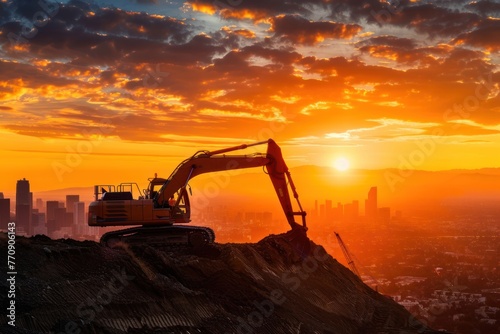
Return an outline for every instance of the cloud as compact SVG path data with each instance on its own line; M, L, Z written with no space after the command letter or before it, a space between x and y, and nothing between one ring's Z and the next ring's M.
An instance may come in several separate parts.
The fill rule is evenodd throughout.
M466 124L447 123L460 118L457 114L447 120L443 115L472 96L482 78L490 78L492 90L499 85L500 80L493 52L499 46L492 35L498 27L496 21L471 8L451 11L443 0L434 3L401 1L401 10L394 9L386 23L379 25L370 10L390 10L378 1L367 0L364 7L355 7L356 1L290 1L215 2L206 0L189 2L198 12L191 12L185 17L170 17L161 12L161 6L142 6L148 10L136 12L115 8L102 8L79 1L60 4L58 12L21 45L1 39L0 79L1 127L22 134L46 138L79 138L87 134L110 130L103 135L127 141L163 142L182 137L206 138L224 133L224 138L253 138L264 133L278 134L283 138L336 136L397 140L397 136L410 140L429 133L431 129L446 129L451 134L479 134L492 130ZM0 33L21 33L38 8L36 2L21 1L0 9ZM481 100L469 117L473 122L494 126L500 106L499 97L492 94L487 100ZM442 19L442 26L426 11L438 7L437 16ZM208 18L198 11L213 12L221 17ZM336 20L326 15L334 10L338 13ZM462 21L446 26L453 17ZM477 24L468 30L469 21ZM345 47L340 55L338 45Z
M225 19L234 20L244 20L263 21L275 16L282 14L296 14L307 15L312 14L312 7L317 7L326 8L329 4L329 0L321 0L289 1L285 2L278 0L256 0L252 1L234 0L223 0L219 1L205 0L191 0L187 2L193 10L212 15L216 13Z
M477 29L463 33L457 36L453 41L456 44L460 45L465 44L476 47L485 49L491 52L498 52L500 49L500 39L498 38L500 31L500 19L489 19L482 23Z
M270 19L271 26L270 31L273 31L277 37L294 43L306 45L312 45L317 44L329 38L344 39L350 39L360 32L362 27L356 24L346 24L327 21L310 21L298 15L280 15Z
M500 14L500 3L493 1L483 0L479 0L481 1L476 1L470 2L464 7L466 8L476 12L482 15L483 16L489 16L498 17Z
M453 46L445 44L439 44L432 46L422 46L416 40L408 38L404 38L388 35L383 35L367 38L355 44L359 51L375 58L382 58L395 61L402 64L411 65L431 66L437 63L442 59L446 58L447 55L454 50Z
M66 4L58 4L50 13L46 14L36 1L22 0L10 3L10 23L18 23L14 31L7 31L23 36L31 42L45 43L47 40L40 40L39 33L47 30L56 37L62 38L64 44L65 31L72 32L80 32L81 37L97 34L104 36L112 36L132 38L139 38L162 41L169 40L178 43L185 41L191 32L184 22L173 18L156 15L149 15L144 12L130 12L115 8L99 8L95 13L88 3L81 1L71 1ZM39 16L45 18L45 22L39 22L34 18L38 18L37 13L45 13ZM26 30L33 30L27 35Z
M437 36L443 36L448 37L463 33L477 26L484 19L479 15L463 9L463 7L453 8L450 2L432 2L420 1L416 2L407 0L394 1L362 0L340 0L332 4L330 16L334 19L348 19L355 22L360 22L364 21L381 26L388 25L404 28L411 28L420 33L425 33L432 37Z

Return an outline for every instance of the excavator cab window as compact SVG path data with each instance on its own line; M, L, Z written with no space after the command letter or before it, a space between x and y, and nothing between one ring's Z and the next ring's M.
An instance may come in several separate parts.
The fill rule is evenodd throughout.
M185 222L189 222L190 220L190 206L188 193L186 189L187 188L183 188L179 190L178 196L180 196L180 197L177 201L177 205L171 208L171 209L173 213L173 217L177 219L181 219L185 221Z

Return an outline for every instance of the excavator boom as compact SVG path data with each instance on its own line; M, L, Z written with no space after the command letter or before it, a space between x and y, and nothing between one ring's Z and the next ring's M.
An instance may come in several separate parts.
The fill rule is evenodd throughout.
M302 218L302 226L306 228L306 223L305 219L306 213L302 208L294 185L289 171L283 158L280 147L271 139L247 145L242 145L220 150L208 152L199 152L192 157L184 161L177 167L164 184L154 199L157 206L165 206L169 198L181 189L185 188L190 180L196 176L205 173L265 166L268 174L270 177L288 222L292 228L296 228L297 224L294 220L294 215L300 215ZM257 153L250 155L227 155L224 153L245 149L252 146L260 145L268 143L267 154ZM296 212L293 209L288 188L289 183L300 210Z

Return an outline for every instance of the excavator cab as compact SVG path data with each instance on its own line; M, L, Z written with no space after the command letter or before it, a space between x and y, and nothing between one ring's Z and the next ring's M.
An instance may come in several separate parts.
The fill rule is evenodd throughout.
M153 201L154 210L156 209L160 210L165 208L170 210L170 215L175 221L175 223L188 223L190 220L190 204L188 192L186 190L186 186L180 189L167 200L158 200L158 194L164 185L168 183L168 180L163 178L158 178L156 174L154 178L149 179L149 184L148 188L144 190L145 198Z
M158 192L167 180L163 178L158 178L156 174L155 173L155 177L149 179L149 183L148 188L144 190L144 195L146 199L153 199L157 196Z

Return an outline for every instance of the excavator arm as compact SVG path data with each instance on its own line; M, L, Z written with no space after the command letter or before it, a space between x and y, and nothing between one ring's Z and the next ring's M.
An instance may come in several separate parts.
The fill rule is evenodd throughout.
M294 184L279 147L272 139L265 141L242 145L214 151L200 151L181 163L166 180L156 177L150 181L150 186L144 197L133 199L131 191L127 191L127 187L120 185L117 191L112 190L103 193L99 200L99 186L96 186L96 200L89 204L89 226L134 226L129 228L106 232L101 238L101 243L111 247L119 241L165 245L187 244L196 247L215 242L215 235L213 230L207 227L193 226L183 226L190 221L190 210L189 197L186 189L190 180L198 175L206 173L264 166L271 180L287 220L292 229L287 238L297 246L303 253L307 253L309 243L306 234L307 229L305 218L306 214L301 207ZM228 153L267 143L267 152L244 155L232 155ZM294 212L292 205L289 186L298 204L299 210ZM302 224L295 223L295 216L301 216Z
M307 230L305 218L306 213L302 208L301 204L289 171L283 158L280 147L271 139L265 141L237 146L220 150L212 151L201 151L181 163L173 172L158 192L154 199L155 206L161 207L167 205L169 199L176 193L183 192L191 179L198 175L205 173L265 166L267 172L272 182L288 222L293 229L300 227ZM258 153L247 155L226 155L226 153L245 149L252 146L262 145L268 143L267 154ZM289 192L288 185L289 185L297 202L300 210L294 212ZM295 222L294 216L302 216L302 226Z

